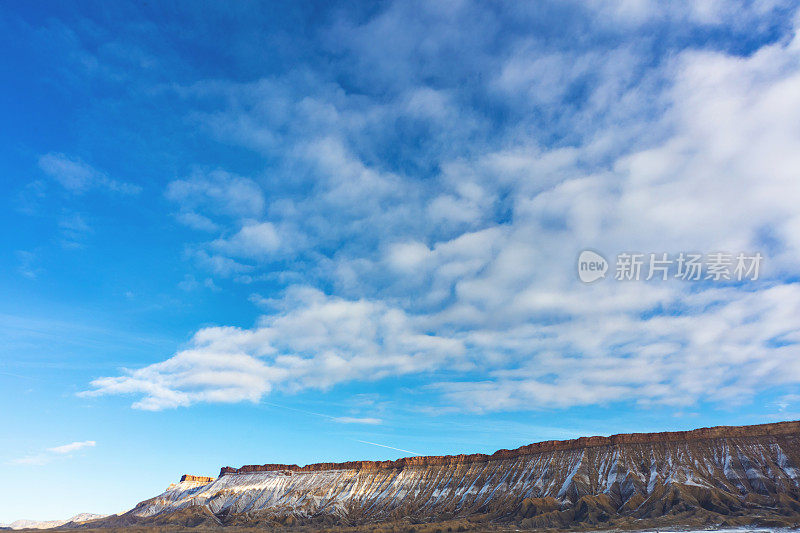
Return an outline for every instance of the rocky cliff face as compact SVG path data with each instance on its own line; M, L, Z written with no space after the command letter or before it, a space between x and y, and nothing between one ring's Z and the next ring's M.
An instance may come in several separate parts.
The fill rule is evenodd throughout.
M708 428L687 432L619 435L544 442L486 455L415 457L383 462L324 463L305 466L272 464L223 469L217 479L186 476L161 495L141 503L118 520L166 523L178 516L183 525L191 525L191 520L214 521L227 524L293 522L352 524L395 521L430 522L472 517L530 527L589 525L616 526L642 521L652 525L686 523L707 525L753 523L790 525L800 523L800 421L753 426Z
M185 474L180 478L180 482L193 482L203 484L207 484L213 482L216 478L205 476L200 476Z

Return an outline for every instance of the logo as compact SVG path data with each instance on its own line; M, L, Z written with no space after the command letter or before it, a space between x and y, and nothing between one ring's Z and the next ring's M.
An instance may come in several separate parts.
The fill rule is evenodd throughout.
M590 250L583 250L578 257L578 275L581 281L585 283L591 283L599 279L604 278L609 266L605 258L597 253Z
M622 252L617 254L613 277L615 281L659 281L678 280L698 282L713 281L723 283L759 280L762 270L763 254L759 252L749 253L714 252L705 254L692 252L669 253L665 252L654 253ZM609 264L603 256L591 250L583 250L578 257L578 276L581 281L588 284L606 277L606 273L609 269Z

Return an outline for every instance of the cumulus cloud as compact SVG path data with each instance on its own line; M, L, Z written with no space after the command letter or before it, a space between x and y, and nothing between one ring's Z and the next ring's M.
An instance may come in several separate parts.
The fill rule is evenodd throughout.
M796 28L742 56L714 43L684 47L653 57L649 40L634 27L655 22L724 26L734 38L746 21L757 26L772 8L737 14L718 4L676 12L650 3L617 3L609 16L626 18L634 42L598 41L593 49L576 48L570 36L547 46L508 23L509 14L466 3L412 8L397 2L367 21L340 20L329 30L330 46L353 60L352 91L314 75L241 83L214 81L183 89L183 99L221 97L221 108L199 116L213 135L278 160L271 181L260 183L220 171L173 182L167 191L188 225L219 233L193 254L214 275L253 280L286 244L294 254L284 293L256 299L273 309L251 328L217 327L200 329L186 348L161 362L95 380L86 395L132 394L137 408L161 409L207 402L257 401L274 391L324 390L346 382L437 373L431 387L448 407L476 411L564 407L621 401L682 406L700 401L741 402L767 387L800 384L797 265L800 260L800 189L796 185L800 153L800 43ZM619 282L609 279L590 286L576 280L575 259L587 247L612 258L618 252L764 252L766 259L761 281L750 283ZM421 50L411 38L388 44L374 37L398 31L431 37ZM508 26L500 45L489 47L495 34ZM535 14L513 13L529 21Z
M339 383L355 380L375 380L389 376L412 373L437 368L442 361L461 354L463 347L457 340L421 333L408 315L383 303L363 300L350 301L328 296L312 288L294 288L286 299L286 308L279 314L263 317L259 325L251 329L228 327L209 327L196 333L189 346L169 359L140 369L126 371L123 376L102 378L92 381L92 388L81 395L132 394L143 396L133 404L137 409L154 410L190 405L199 402L256 402L275 388L291 391L310 389L326 390Z

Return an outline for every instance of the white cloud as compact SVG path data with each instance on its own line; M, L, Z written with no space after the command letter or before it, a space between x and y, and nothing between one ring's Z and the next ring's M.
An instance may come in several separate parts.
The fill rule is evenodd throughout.
M590 303L583 304L590 308L575 320L551 325L530 326L520 325L513 330L492 331L487 329L472 331L467 337L487 351L501 349L506 352L528 351L537 355L527 362L519 357L511 368L491 370L483 383L443 383L438 386L454 404L471 410L518 409L524 407L565 406L630 401L685 406L702 399L732 404L745 402L766 383L774 385L797 383L800 379L799 351L797 346L772 347L776 340L799 332L791 317L800 310L796 299L800 296L800 285L778 285L758 292L741 293L730 289L713 290L682 300L689 308L679 315L659 315L643 319L631 314L611 313L605 308L592 309Z
M685 405L700 401L741 402L768 386L800 384L797 317L800 285L792 280L800 260L800 194L796 174L800 158L800 41L794 33L742 57L708 47L665 54L663 61L642 53L644 41L598 50L544 50L537 40L523 36L490 58L466 36L474 10L465 2L446 14L431 6L424 13L441 30L422 52L411 38L388 50L372 37L403 26L407 7L395 5L365 25L344 23L333 30L343 49L362 52L357 61L370 88L388 74L407 83L375 98L311 79L308 97L294 98L290 80L264 80L247 84L209 83L191 90L223 94L233 105L209 117L206 125L222 138L286 160L275 174L303 193L276 198L268 206L254 181L225 174L202 175L172 183L166 195L182 205L182 212L235 219L193 256L217 275L258 280L262 262L290 243L300 265L284 277L291 286L284 297L254 298L276 310L248 329L219 327L200 329L188 347L160 363L95 380L87 395L133 394L138 408L159 409L208 402L257 401L274 390L324 389L350 381L436 371L436 389L453 408L479 411L584 405L617 401ZM587 246L613 256L617 252L762 251L767 255L762 282L741 286L713 286L678 282L580 285L574 273L576 255ZM673 18L706 25L719 15L735 23L759 17L757 10L740 16L713 2L697 12L626 2L615 5L632 25ZM465 59L486 80L468 88L430 89L421 81L442 66L440 53L461 44L476 52ZM488 124L472 104L482 101L502 118ZM304 282L332 288L330 295L304 286ZM465 370L480 372L481 380L468 380ZM410 155L401 140L420 145ZM402 138L398 123L413 133Z
M202 282L196 279L193 275L187 274L182 281L178 283L178 287L182 290L189 292L196 290L201 287L215 291L221 290L214 282L212 278L205 278Z
M254 180L219 170L209 172L196 172L187 178L170 182L165 193L167 198L180 206L181 210L178 216L179 221L191 227L199 229L212 229L213 222L207 215L217 215L246 218L261 216L265 203L262 190Z
M392 268L404 271L412 271L419 268L430 255L431 253L430 249L422 243L415 242L393 244L390 248L387 257L387 261Z
M239 176L220 170L210 172L196 172L188 178L170 182L165 193L166 197L179 205L180 211L174 215L181 224L196 230L221 234L218 238L195 246L193 252L199 265L217 275L240 281L250 280L253 267L236 259L260 260L267 258L279 249L282 241L277 229L271 223L258 221L265 208L265 200L261 187L252 179Z
M80 159L68 156L62 153L53 152L41 156L38 161L40 169L54 179L66 189L74 193L79 194L93 188L98 188L124 194L137 194L142 190L138 185L117 181L110 178L102 172L94 168Z
M78 441L48 449L48 451L58 454L68 454L72 452L77 451L84 448L90 447L94 447L97 443L94 441L88 440L86 441Z
M290 292L282 313L263 318L256 328L211 327L198 331L189 346L169 359L137 370L127 370L123 376L98 378L92 382L92 389L81 395L134 394L143 396L133 407L150 410L187 406L199 402L256 402L275 388L292 391L308 389L327 389L339 383L360 379L374 380L389 376L435 369L445 360L459 356L464 349L459 341L420 333L406 314L379 302L342 300L309 288L294 288Z
M274 225L268 222L248 222L235 234L227 239L217 239L210 244L211 248L231 256L253 258L264 258L277 251L281 244L281 239Z
M215 231L219 229L219 226L206 216L190 211L177 213L176 218L179 222L188 227L193 229L205 231Z
M78 441L67 444L46 449L45 451L16 459L11 461L10 464L29 465L36 465L38 466L47 464L60 457L64 457L83 449L96 446L96 442L89 440L87 441Z
M202 249L193 254L195 258L200 265L221 277L230 277L236 275L246 274L253 271L254 267L246 264L240 263L228 257L217 254L210 254Z
M664 2L653 0L629 0L597 1L593 0L586 5L597 12L598 17L601 21L617 24L621 23L636 26L661 22L676 22L687 25L727 27L743 30L743 26L755 24L758 19L770 14L792 7L790 3L777 0L765 0L743 3L735 6L722 0L707 0Z

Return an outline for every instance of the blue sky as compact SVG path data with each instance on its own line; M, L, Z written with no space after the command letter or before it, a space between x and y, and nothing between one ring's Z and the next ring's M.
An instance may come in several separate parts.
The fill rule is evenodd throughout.
M21 518L53 519L81 512L120 513L186 474L215 475L221 466L273 462L300 463L494 451L540 440L799 418L800 369L800 186L800 18L797 3L780 1L663 3L645 1L478 3L468 2L276 3L5 2L0 10L2 138L0 144L2 252L0 256L0 462L6 483L0 486L0 522ZM575 260L585 248L612 259L617 253L760 252L765 256L758 281L578 281Z

